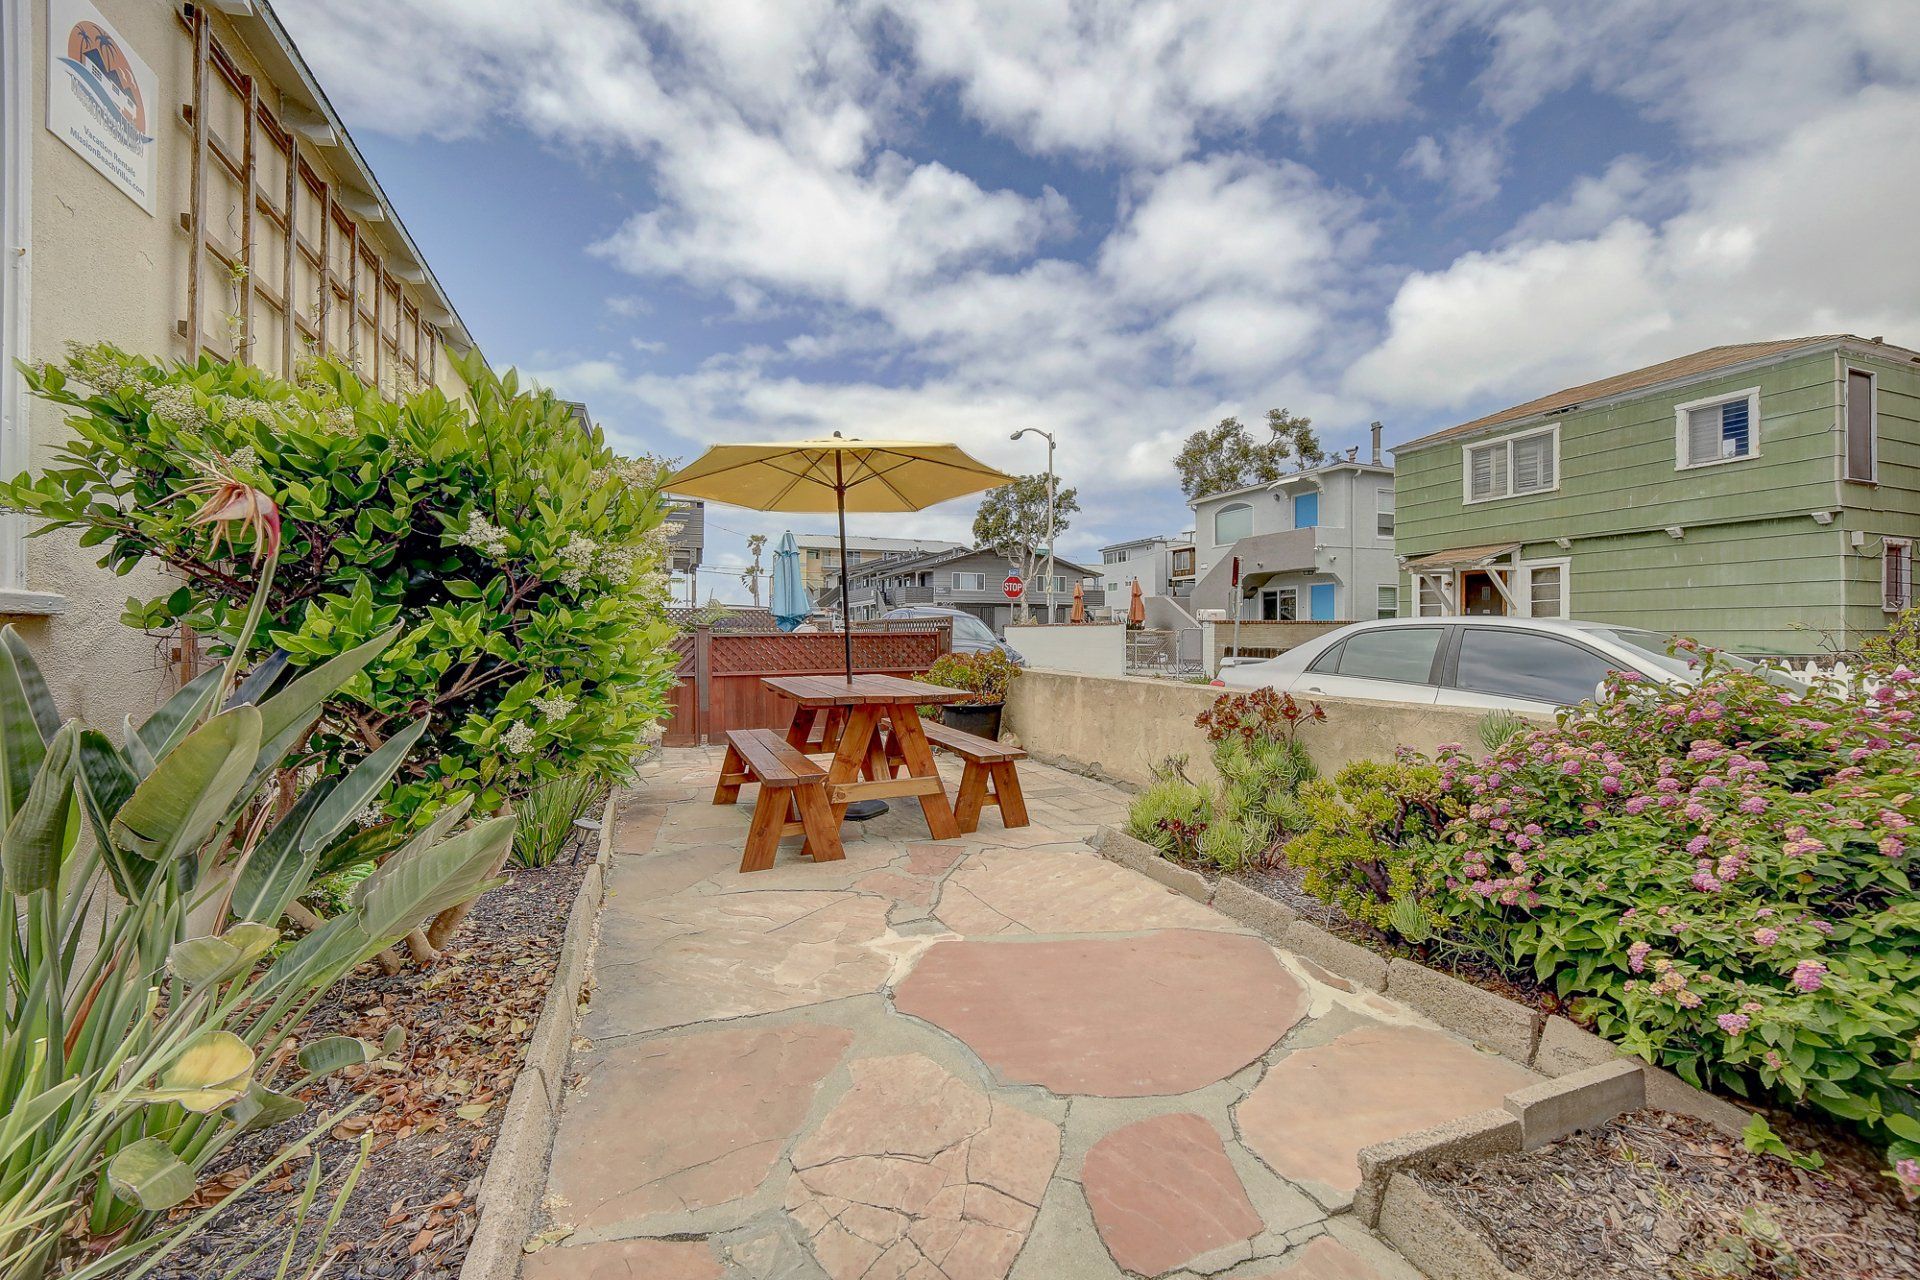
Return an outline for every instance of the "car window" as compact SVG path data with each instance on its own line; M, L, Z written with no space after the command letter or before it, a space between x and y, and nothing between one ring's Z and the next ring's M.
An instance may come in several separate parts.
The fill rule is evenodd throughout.
M1333 674L1338 672L1340 658L1345 642L1341 641L1332 645L1314 659L1308 666L1309 671L1320 674Z
M997 642L993 632L984 623L969 615L954 615L953 620L953 630L956 637L979 643L993 644Z
M1352 635L1346 639L1337 669L1339 676L1417 683L1427 683L1443 630L1438 627L1387 627Z
M1551 636L1510 628L1466 627L1461 638L1455 682L1461 689L1567 706L1591 699L1611 668L1607 661L1586 648Z

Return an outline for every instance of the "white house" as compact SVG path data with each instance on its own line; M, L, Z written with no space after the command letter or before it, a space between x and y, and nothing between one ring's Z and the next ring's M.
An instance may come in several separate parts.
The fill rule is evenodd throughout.
M1133 582L1139 582L1143 597L1149 600L1161 597L1179 598L1190 594L1196 581L1193 537L1190 532L1177 535L1154 535L1106 545L1101 548L1100 582L1110 609L1123 614L1129 608Z
M1355 621L1397 614L1399 572L1394 553L1394 480L1392 467L1349 457L1261 484L1194 498L1196 579L1189 603L1194 610L1221 609L1249 620ZM1232 586L1232 563L1240 560L1239 590Z

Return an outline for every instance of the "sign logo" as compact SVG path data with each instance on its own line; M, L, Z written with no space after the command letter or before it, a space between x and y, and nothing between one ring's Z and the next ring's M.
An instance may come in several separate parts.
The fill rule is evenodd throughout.
M88 0L48 0L47 128L151 214L154 210L157 141L148 108L158 105L156 81L150 69Z
M117 112L127 127L123 136L130 143L143 144L152 140L145 132L146 110L135 73L117 39L94 22L82 21L73 25L67 39L67 56L61 60L80 82L110 113Z
M1024 592L1024 584L1022 578L1016 573L1010 572L1003 582L1003 595L1010 600L1018 600Z

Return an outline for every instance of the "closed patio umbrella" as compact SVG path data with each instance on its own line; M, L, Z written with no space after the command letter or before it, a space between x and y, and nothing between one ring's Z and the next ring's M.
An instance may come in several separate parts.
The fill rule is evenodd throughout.
M784 632L791 632L801 625L811 613L813 605L803 581L795 539L789 530L783 535L774 553L771 581L770 608L777 626Z
M1075 582L1070 617L1070 622L1074 624L1083 624L1086 620L1084 597L1084 582Z
M1146 619L1144 601L1140 581L1136 579L1132 581L1128 620L1129 624L1136 627L1143 627Z
M845 439L837 433L831 438L800 441L716 445L669 478L662 487L670 493L764 511L835 513L838 520L841 573L841 605L845 672L850 684L853 672L850 608L846 586L847 551L845 518L846 512L912 512L955 498L1012 483L1015 478L976 460L954 444L913 441Z

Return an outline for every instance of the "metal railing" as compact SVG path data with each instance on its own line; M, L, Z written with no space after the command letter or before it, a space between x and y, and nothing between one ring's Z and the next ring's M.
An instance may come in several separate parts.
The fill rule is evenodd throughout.
M1128 674L1182 677L1202 674L1204 670L1202 630L1195 628L1129 630L1126 634L1126 669Z

